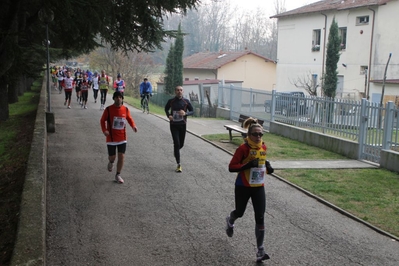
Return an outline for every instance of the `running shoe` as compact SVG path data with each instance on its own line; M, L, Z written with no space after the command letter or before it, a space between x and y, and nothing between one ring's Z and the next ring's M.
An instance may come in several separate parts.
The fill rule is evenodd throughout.
M64 103L64 106L66 106L67 102L66 100Z
M114 164L113 166L113 163L109 162L107 166L108 171L111 172L112 172Z
M124 181L120 175L121 174L117 174L116 176L115 174L115 178L116 182L121 184L125 182Z
M234 224L230 224L229 219L230 221L230 216L227 216L226 219L226 233L228 237L232 237L234 232Z
M181 173L182 172L182 168L180 164L178 164L176 170L174 171Z
M87 109L87 106L85 104L84 109Z
M98 102L96 101L95 99L94 103Z
M261 248L259 248L256 254L256 262L261 262L265 260L270 259L269 255L266 253L265 252L263 247Z
M71 106L66 107L69 109L71 109Z

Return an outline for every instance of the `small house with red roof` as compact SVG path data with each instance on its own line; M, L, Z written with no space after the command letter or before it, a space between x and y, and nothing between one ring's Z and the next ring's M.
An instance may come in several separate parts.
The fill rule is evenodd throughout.
M244 51L231 51L209 52L203 52L197 53L183 59L183 77L185 81L200 80L224 80L237 81L241 82L243 88L250 88L262 90L272 90L276 79L276 63L272 60L251 51L246 50Z

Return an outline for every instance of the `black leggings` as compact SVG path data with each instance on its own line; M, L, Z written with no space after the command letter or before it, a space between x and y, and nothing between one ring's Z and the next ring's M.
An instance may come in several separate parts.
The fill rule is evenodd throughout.
M170 124L170 130L172 135L174 147L174 154L177 164L180 164L180 150L184 145L185 138L186 132L186 124L182 125L174 125Z
M236 219L242 217L244 213L249 199L251 198L255 216L255 234L257 247L259 248L263 247L265 233L264 216L266 205L266 200L264 187L255 187L235 186L235 205L236 209L230 213L230 223L233 224Z
M65 95L65 101L69 101L68 100L70 101L71 99L72 91L65 91L64 89Z
M243 216L249 199L251 198L255 216L255 221L258 226L264 226L264 215L266 207L266 203L265 192L264 187L255 187L235 186L235 210L231 214L231 220L234 220Z
M107 93L109 91L106 89L100 89L101 99L101 104L105 105Z
M88 90L82 90L81 93L82 100L83 102L87 102L88 96Z
M93 96L95 100L97 100L98 94L98 89L93 89Z

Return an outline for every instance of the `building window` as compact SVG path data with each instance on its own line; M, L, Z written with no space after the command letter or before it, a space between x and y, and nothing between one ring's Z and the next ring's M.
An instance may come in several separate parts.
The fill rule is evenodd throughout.
M341 50L345 50L346 48L347 31L347 28L345 27L341 27L343 28L339 28L339 35L341 39Z
M368 67L369 66L360 66L360 75L367 75Z
M356 25L367 25L369 22L369 16L360 16L356 18Z
M313 30L312 43L312 51L320 51L320 46L321 42L320 44L321 36L321 30L319 29L315 30Z

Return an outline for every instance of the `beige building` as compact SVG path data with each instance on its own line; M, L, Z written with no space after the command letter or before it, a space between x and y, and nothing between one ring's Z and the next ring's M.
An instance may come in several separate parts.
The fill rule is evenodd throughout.
M389 54L393 53L387 71L384 98L399 95L399 36L399 32L394 25L399 25L399 0L324 0L273 16L278 19L278 45L276 90L281 91L289 91L298 90L295 84L299 80L314 80L320 85L325 69L326 55L329 30L333 17L338 25L341 38L341 54L338 66L338 76L337 97L357 99L365 97L374 102L379 102L382 94L382 81Z
M184 67L183 72L183 77L185 81L196 80L228 80L241 81L244 88L251 88L261 90L271 90L275 87L276 73L276 65L274 61L265 57L250 51L234 52L228 51L230 52L217 52L197 53L183 59L183 63Z

